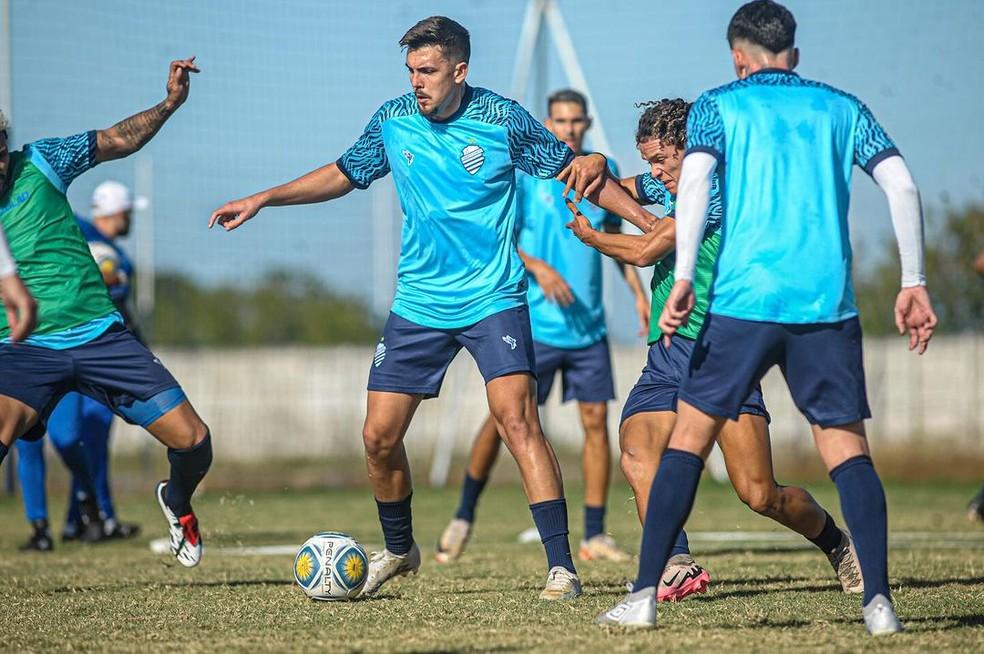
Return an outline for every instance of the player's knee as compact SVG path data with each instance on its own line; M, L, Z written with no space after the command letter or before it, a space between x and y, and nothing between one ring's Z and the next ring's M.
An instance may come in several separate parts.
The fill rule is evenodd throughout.
M387 458L393 450L396 444L395 439L389 434L387 430L368 423L363 427L363 440L365 452L369 458L376 459L383 459Z
M535 437L535 431L525 417L518 413L501 416L498 421L501 427L501 434L504 440L509 444L511 450L515 446L523 447Z
M188 449L196 446L206 439L209 433L209 428L197 415L193 415L176 426L173 440L176 444L176 449Z
M762 515L771 515L776 513L779 496L774 484L756 483L749 483L738 488L738 495L742 502L755 512Z
M607 440L607 406L603 403L581 404L581 414L582 424L586 434L587 438L597 440Z

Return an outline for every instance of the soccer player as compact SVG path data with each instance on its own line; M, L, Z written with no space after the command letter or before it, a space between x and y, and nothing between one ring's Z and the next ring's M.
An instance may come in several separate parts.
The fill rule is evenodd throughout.
M117 520L108 477L109 460L108 443L113 414L105 404L78 393L68 393L53 411L47 423L48 433L56 450L72 474L68 510L62 534L63 541L79 540L88 541L132 537L139 533L139 525ZM78 217L78 224L98 265L111 297L126 326L143 342L129 310L128 301L134 269L127 255L114 241L129 233L133 200L129 188L109 179L97 186L92 195L92 222ZM16 442L18 453L17 466L25 508L33 533L21 550L51 551L53 543L48 527L43 440L20 440Z
M157 484L157 499L168 521L172 552L183 566L196 566L202 555L201 535L189 500L210 466L212 455L210 434L172 375L154 355L135 338L111 300L99 270L64 194L69 184L82 173L101 162L129 156L148 142L186 99L190 88L190 73L198 72L193 59L171 61L166 87L167 97L159 104L103 130L85 132L66 138L43 139L8 154L6 131L0 132L0 169L5 170L0 191L0 219L20 274L39 304L38 325L33 335L21 342L11 342L9 321L0 315L0 462L16 438L40 439L56 404L67 392L76 391L109 405L118 416L142 426L169 448L170 478Z
M384 103L371 119L363 135L338 160L286 184L226 204L212 213L210 224L236 229L264 207L333 200L392 172L405 217L395 299L370 367L366 421L362 432L368 467L386 547L372 556L363 595L373 595L388 579L417 572L421 554L413 538L411 512L412 486L403 437L421 400L437 396L448 365L463 346L473 356L486 382L490 413L520 469L531 511L547 554L548 579L540 598L547 600L572 599L582 591L569 548L567 514L559 467L551 447L542 434L536 403L536 386L524 267L515 248L515 171L546 179L563 172L579 196L608 190L622 201L607 208L642 225L653 219L607 178L579 174L585 159L605 160L601 154L578 157L515 102L466 83L471 46L467 30L449 18L436 16L420 21L402 37L412 92Z
M585 437L581 461L585 485L584 534L579 550L580 560L603 559L628 562L630 556L619 548L612 537L605 533L604 525L610 469L607 402L615 397L612 371L602 299L601 255L583 247L564 227L568 219L563 199L564 183L520 174L517 181L519 236L519 252L527 272L529 306L536 365L538 405L544 405L559 371L563 379L563 401L576 400ZM483 424L473 444L457 511L438 542L437 560L444 563L459 559L472 532L477 502L495 462L501 442L491 415ZM546 128L578 155L583 154L583 139L591 124L585 96L575 90L560 90L549 96ZM621 218L583 201L579 204L591 226L610 232L620 232ZM648 323L649 305L635 268L622 266L623 275L636 301L642 325ZM608 161L609 171L618 176L614 162Z
M978 494L972 499L967 508L967 514L968 520L975 522L984 522L984 487L982 487ZM984 276L984 251L981 251L977 256L974 263L974 267L977 273Z
M722 208L719 178L716 173L712 180L706 227L702 234L695 272L695 307L689 321L665 346L657 320L673 285L674 199L686 142L686 121L691 104L681 99L667 99L648 103L640 118L636 137L637 148L652 172L623 180L622 185L641 203L663 205L668 214L653 231L640 235L607 234L597 230L578 211L570 226L579 239L600 252L628 264L654 267L652 286L652 318L649 335L650 350L643 372L623 407L620 429L621 467L635 494L640 520L645 518L650 488L676 419L677 394L706 314L710 284L720 245ZM802 488L777 485L774 477L768 428L769 417L758 384L738 408L738 419L726 421L718 438L733 485L741 500L756 512L773 519L806 537L825 553L846 592L862 592L862 581L849 537L837 527L832 517ZM657 589L657 601L676 600L706 589L710 576L690 555L686 534L680 530Z
M870 173L887 196L902 260L902 286L894 308L898 328L909 331L910 347L924 353L937 322L924 283L921 209L918 191L896 147L860 100L825 84L800 78L796 73L795 20L786 8L770 0L756 0L740 7L731 20L727 35L739 80L702 94L689 113L686 155L681 170L677 202L675 281L658 324L667 341L685 326L694 309L694 274L715 171L722 166L724 204L721 245L707 314L679 392L676 422L650 491L635 589L621 604L597 617L599 623L643 627L656 626L655 590L674 541L691 510L704 460L727 419L735 419L742 403L770 367L780 365L795 403L811 424L818 450L837 488L864 579L862 614L869 633L878 635L900 632L888 586L885 494L870 459L863 421L870 416L864 382L860 327L850 278L851 253L846 222L853 164Z

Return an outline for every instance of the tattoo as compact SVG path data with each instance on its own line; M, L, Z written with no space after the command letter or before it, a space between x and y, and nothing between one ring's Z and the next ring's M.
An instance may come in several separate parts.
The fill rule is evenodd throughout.
M125 157L139 150L155 135L174 111L174 108L167 105L165 100L153 107L123 120L109 129L97 131L97 160L102 161Z

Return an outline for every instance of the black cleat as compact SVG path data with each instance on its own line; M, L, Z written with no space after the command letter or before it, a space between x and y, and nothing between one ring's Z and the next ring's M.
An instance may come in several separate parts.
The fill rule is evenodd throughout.
M78 497L80 516L80 526L77 536L78 540L85 542L98 542L105 539L103 522L95 498L87 494L80 493Z
M33 534L27 542L18 547L20 551L28 551L49 552L53 550L54 542L48 529L48 524L46 520L40 520L32 522Z
M137 536L140 532L140 525L135 523L120 522L113 518L103 520L103 534L105 539L128 539Z

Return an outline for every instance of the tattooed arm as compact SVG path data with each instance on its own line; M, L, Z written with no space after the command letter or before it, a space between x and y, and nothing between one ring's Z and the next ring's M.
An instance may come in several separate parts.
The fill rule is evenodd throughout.
M96 131L96 144L95 161L100 162L122 158L134 153L145 145L159 130L164 123L187 98L190 86L190 73L200 72L194 63L194 56L189 59L172 61L166 87L167 98L153 107L123 120L110 128Z

